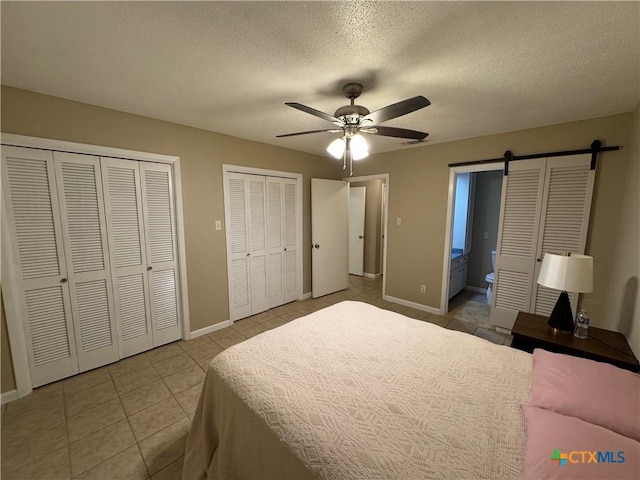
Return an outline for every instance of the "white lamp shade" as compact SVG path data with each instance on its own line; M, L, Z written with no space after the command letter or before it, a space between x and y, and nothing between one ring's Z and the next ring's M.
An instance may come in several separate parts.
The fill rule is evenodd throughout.
M342 158L345 148L345 141L341 138L337 138L329 144L327 148L327 152L332 156L338 159Z
M568 256L549 253L545 253L537 283L544 286L555 289L570 292L593 292L593 258L589 256L572 253Z
M350 146L351 152L354 160L359 160L365 158L369 155L368 146L364 138L359 134L357 134L351 137Z

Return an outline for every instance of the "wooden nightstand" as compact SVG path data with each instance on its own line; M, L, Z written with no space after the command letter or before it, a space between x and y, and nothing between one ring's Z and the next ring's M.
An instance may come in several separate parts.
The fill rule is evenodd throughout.
M640 371L640 366L625 338L621 333L592 327L588 331L589 339L578 339L569 333L555 333L547 324L547 318L529 313L519 312L512 330L513 339L512 347L532 353L534 348L542 348L549 351L582 357L602 362L606 362L622 368L636 372Z

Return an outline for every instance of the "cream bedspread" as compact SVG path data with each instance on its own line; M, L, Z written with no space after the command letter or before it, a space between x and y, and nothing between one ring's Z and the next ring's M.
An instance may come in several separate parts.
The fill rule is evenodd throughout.
M532 355L460 332L452 331L362 303L349 301L337 304L250 339L223 352L210 365L187 442L183 474L183 479L208 478L447 479L502 479L523 477L525 436L520 404L528 402Z

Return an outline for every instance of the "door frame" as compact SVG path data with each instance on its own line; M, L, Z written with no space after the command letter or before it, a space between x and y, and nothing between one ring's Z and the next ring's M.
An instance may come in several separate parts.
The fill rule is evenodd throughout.
M85 154L100 157L110 157L167 164L172 165L174 185L175 219L177 239L178 269L180 288L180 305L182 320L182 339L191 338L188 296L183 204L180 157L80 143L5 133L1 133L1 145ZM2 273L0 273L0 283L5 280L2 287L6 318L7 328L11 349L17 392L15 397L8 392L2 395L5 399L21 398L33 391L24 332L20 318L26 318L23 308L14 291L18 277L18 258L16 248L9 233L13 226L7 224L6 202L1 202L2 226L1 230L2 254Z
M380 179L386 186L386 197L383 201L382 210L381 214L386 221L382 223L382 233L384 236L384 240L382 243L381 248L383 248L382 275L382 298L384 299L386 292L386 283L387 277L386 273L387 267L387 260L388 224L388 209L390 190L390 177L389 173L384 173L382 174L375 174L362 176L342 178L344 181L350 184L352 182L367 182L365 181Z
M454 208L453 207L455 194L456 176L459 173L473 173L489 171L504 170L504 162L499 161L484 164L450 167L447 207L445 230L443 261L442 286L441 290L440 315L445 315L448 311L448 302L449 280L451 260L452 229Z
M297 296L298 300L304 299L303 286L303 247L302 243L303 239L302 233L303 219L302 209L303 195L303 175L299 173L280 171L238 165L222 164L223 180L223 195L225 218L226 259L227 269L229 313L229 317L231 317L231 307L232 303L231 294L232 275L231 264L231 254L230 250L231 246L230 230L226 225L230 215L230 207L228 199L228 177L230 173L235 173L293 179L296 180L296 241L297 245L296 256ZM228 319L228 324L230 325L234 322Z

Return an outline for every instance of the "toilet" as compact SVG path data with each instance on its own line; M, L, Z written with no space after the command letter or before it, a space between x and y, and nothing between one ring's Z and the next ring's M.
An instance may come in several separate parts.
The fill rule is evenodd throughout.
M491 259L492 271L485 276L485 280L488 284L488 286L486 294L488 302L491 303L492 289L494 281L494 276L495 264L496 252L495 250L491 252Z

